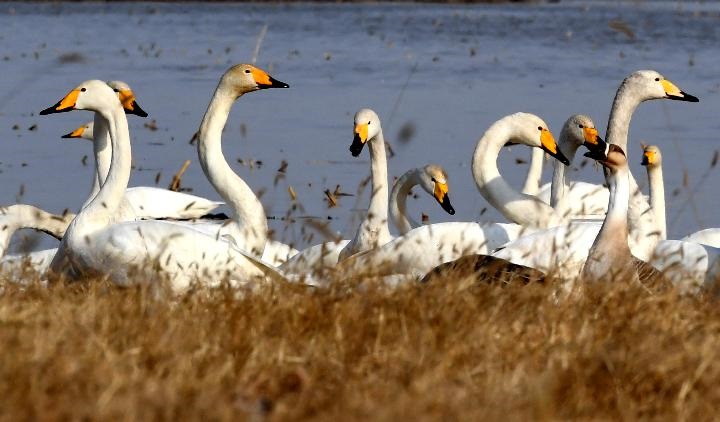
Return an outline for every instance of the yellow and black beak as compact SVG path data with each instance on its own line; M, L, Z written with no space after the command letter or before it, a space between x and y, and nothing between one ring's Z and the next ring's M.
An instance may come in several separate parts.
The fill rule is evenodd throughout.
M256 67L252 67L251 72L253 78L259 89L278 88L289 88L288 84L277 80L273 78L268 74L264 71Z
M448 214L453 215L456 213L453 207L450 202L448 191L449 189L447 183L442 183L435 181L434 196L435 198L441 206Z
M606 148L606 142L599 136L596 128L592 127L583 127L583 134L584 140L583 144L588 150L592 151L597 150L604 151Z
M121 103L126 114L135 115L142 117L147 117L148 115L137 103L134 94L131 89L127 89L118 91L119 99Z
M686 93L681 90L674 84L670 81L666 79L662 79L661 83L668 99L683 101L692 102L699 102L698 98L692 95Z
M601 149L597 148L591 149L583 155L586 157L602 163L607 160L611 144L605 143L605 147Z
M362 124L357 124L354 129L354 134L352 143L349 149L353 157L359 156L364 146L368 139L368 123L364 123Z
M67 139L76 138L81 138L85 130L85 126L81 126L70 133L61 136L61 138Z
M644 151L643 156L641 163L642 166L648 166L654 164L655 158L655 152L651 151Z
M549 130L545 128L540 128L540 134L541 148L550 155L558 160L565 165L567 166L571 163L569 161L559 149L557 144L552 134Z
M39 112L40 115L45 115L57 113L67 112L75 110L75 106L78 97L81 91L78 89L74 89L67 94L64 98L59 101L54 105Z

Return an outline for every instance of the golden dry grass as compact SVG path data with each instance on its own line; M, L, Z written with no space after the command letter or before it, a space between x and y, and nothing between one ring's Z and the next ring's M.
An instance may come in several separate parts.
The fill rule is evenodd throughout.
M720 401L718 353L720 349L720 313L717 303L709 299L680 297L671 292L655 295L623 284L588 287L585 294L558 302L547 285L460 288L450 282L424 286L410 286L391 291L366 285L360 288L336 287L325 291L285 285L268 286L242 299L228 289L198 290L172 300L142 288L120 289L101 283L19 287L5 283L0 298L0 342L3 348L0 364L0 414L2 420L104 419L108 420L189 419L228 420L258 419L381 420L572 419L633 419L637 418L710 419Z

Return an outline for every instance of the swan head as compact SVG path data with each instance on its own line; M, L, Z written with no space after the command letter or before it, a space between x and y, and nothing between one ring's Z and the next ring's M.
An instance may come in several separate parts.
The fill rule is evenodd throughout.
M449 189L447 173L440 165L431 164L422 168L419 174L419 184L427 193L432 195L446 212L451 215L455 215L455 210L451 204L448 193Z
M633 73L624 80L622 85L634 91L646 100L657 99L667 99L691 102L699 102L698 98L683 91L672 82L656 71L652 70L641 70Z
M558 145L549 129L547 124L539 117L533 114L520 112L506 117L497 122L507 124L511 127L509 144L524 144L533 147L541 148L548 154L566 165L571 164L567 158L558 147Z
M642 160L641 165L651 168L660 166L662 163L662 156L659 147L653 145L649 145L644 147L643 157Z
M584 146L589 150L605 150L606 143L599 135L594 123L591 118L585 115L572 115L565 123L561 132L561 142L569 142L574 144L573 151L580 146Z
M111 109L114 107L121 107L117 94L105 82L98 80L89 80L80 84L74 88L64 97L54 105L43 110L39 114L43 115L73 111L74 110L85 110L98 111Z
M110 81L106 83L116 92L123 107L126 113L143 117L147 117L148 115L137 103L133 92L127 83L120 81Z
M359 156L365 144L377 136L380 131L380 119L374 111L370 109L364 108L357 112L354 117L354 123L353 140L349 149L353 157Z
M613 174L614 174L623 169L627 171L628 167L626 154L620 146L613 144L606 144L605 151L596 150L585 153L584 156L595 160L601 164Z
M246 93L263 89L276 88L289 88L288 84L275 79L263 70L250 64L238 64L233 66L225 72L221 79L220 85L223 86L238 97Z
M68 139L76 138L80 138L92 141L94 139L94 135L93 131L94 127L94 122L91 121L79 127L73 131L67 134L61 136L61 138Z

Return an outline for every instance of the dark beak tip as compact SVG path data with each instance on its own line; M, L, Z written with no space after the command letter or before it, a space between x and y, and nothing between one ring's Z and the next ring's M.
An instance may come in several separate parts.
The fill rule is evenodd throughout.
M38 113L40 114L38 115L48 115L52 113L53 111L53 107L49 107L51 108L44 109Z
M64 134L66 135L62 135L61 138L65 139L69 139L73 137L72 136L71 134Z

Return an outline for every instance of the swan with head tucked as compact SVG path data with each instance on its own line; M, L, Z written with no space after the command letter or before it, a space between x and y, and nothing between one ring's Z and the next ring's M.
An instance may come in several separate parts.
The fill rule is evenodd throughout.
M497 158L502 149L509 141L541 149L562 162L567 162L544 121L535 115L524 113L517 113L505 117L494 123L478 141L472 160L473 176L483 197L511 220L524 223L529 227L518 224L459 222L438 223L417 228L374 250L351 257L338 265L338 272L345 275L369 273L380 275L402 274L417 277L422 276L434 267L466 255L487 253L533 227L549 224L559 218L549 206L536 198L513 190L500 174L497 165Z
M131 206L137 219L157 219L161 218L182 219L188 219L201 218L215 209L219 206L225 204L221 201L214 201L195 195L148 186L127 187L125 197ZM89 122L61 137L66 139L73 138L80 138L93 141L94 129L94 122ZM100 152L98 168L109 168L109 162L112 154L109 148L105 148ZM97 192L94 186L93 191Z
M87 204L70 224L51 264L51 271L75 279L91 276L102 276L122 285L130 284L144 279L143 274L150 280L157 276L168 278L175 290L183 290L196 280L212 286L227 278L241 283L278 275L264 263L232 245L239 242L235 239L231 242L217 239L190 228L167 222L153 220L113 223L130 176L131 150L127 121L121 105L112 89L102 81L90 80L77 86L55 105L40 113L48 114L72 110L91 110L100 114L107 123L111 142L112 158L107 177L96 196ZM218 102L216 93L201 126L200 144L205 142L208 116L215 107L223 104L227 113L235 99L246 93L265 88L288 86L271 78L265 72L248 65L234 66L223 76L218 89L225 98Z

